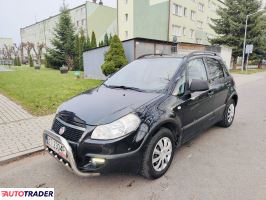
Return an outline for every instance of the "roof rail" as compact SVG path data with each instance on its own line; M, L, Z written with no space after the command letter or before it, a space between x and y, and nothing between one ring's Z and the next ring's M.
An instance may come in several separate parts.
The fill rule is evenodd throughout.
M195 51L190 53L185 57L189 58L193 56L202 55L208 55L217 56L218 54L214 52L208 51Z
M163 56L168 55L170 54L166 54L160 53L162 54L146 54L142 55L137 58L138 59L144 58L150 56Z

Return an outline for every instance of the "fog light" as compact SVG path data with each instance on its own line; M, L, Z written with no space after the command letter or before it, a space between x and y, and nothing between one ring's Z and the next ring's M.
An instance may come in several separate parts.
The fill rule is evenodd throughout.
M104 164L105 163L105 159L101 158L92 158L92 160L91 160L93 164Z

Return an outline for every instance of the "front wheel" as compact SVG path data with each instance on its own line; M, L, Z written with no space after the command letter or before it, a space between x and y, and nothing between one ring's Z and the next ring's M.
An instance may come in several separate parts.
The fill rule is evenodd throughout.
M229 100L227 104L224 112L222 121L220 121L218 125L222 127L225 127L226 128L231 126L233 122L235 115L235 104L234 100L230 99L232 100Z
M171 163L173 158L174 148L174 138L172 133L169 129L163 128L161 128L151 139L147 144L146 148L144 152L141 171L141 175L142 175L147 178L151 179L155 179L160 177L164 174L165 174L169 167Z

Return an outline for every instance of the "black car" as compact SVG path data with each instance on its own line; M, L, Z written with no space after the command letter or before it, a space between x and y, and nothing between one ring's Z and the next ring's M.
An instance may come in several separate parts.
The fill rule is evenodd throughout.
M61 105L56 114L51 130L45 130L43 135L45 147L54 157L77 175L86 176L122 169L134 169L144 176L153 179L162 176L168 169L172 161L175 149L199 134L199 133L216 124L227 128L233 123L238 98L234 81L221 58L214 53L208 52L195 52L188 55L150 55L144 56L127 65L106 80L103 84L96 88L85 92L69 100Z

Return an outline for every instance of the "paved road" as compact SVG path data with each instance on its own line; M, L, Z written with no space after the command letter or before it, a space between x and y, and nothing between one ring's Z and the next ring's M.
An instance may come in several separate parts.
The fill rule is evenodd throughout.
M212 128L193 140L189 145L186 145L177 150L172 165L167 174L160 179L154 181L150 181L136 175L124 174L112 174L98 177L88 178L80 178L70 173L48 155L43 153L0 167L0 187L55 187L56 199L124 199L130 199L134 200L138 199L157 200L162 199L197 200L266 200L266 92L266 73L260 73L262 74L252 75L247 78L243 79L242 76L237 76L238 90L240 99L234 124L229 129L225 129L217 127Z

